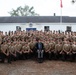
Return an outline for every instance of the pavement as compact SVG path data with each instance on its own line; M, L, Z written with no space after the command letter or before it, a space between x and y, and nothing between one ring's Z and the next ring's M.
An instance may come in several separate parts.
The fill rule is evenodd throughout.
M42 63L38 63L36 60L32 60L28 59L30 60L25 60L13 61L12 64L8 64L7 62L3 63L0 63L0 75L76 75L76 62L68 62L58 61L50 60L46 60Z

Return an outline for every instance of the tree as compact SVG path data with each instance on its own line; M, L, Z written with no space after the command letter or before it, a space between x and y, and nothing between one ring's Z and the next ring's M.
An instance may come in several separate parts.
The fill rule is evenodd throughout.
M39 16L39 14L35 13L33 5L32 7L30 7L27 5L23 6L25 7L18 6L20 7L17 7L16 11L15 9L12 9L12 11L8 12L11 16Z

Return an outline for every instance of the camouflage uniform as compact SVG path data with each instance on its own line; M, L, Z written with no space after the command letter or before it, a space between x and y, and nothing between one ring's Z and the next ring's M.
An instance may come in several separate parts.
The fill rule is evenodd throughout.
M10 43L13 45L9 45L9 49L11 57L12 62L13 60L16 61L16 45L14 43Z
M49 56L49 59L54 59L54 55L55 47L55 42L53 40L50 44Z
M62 44L59 43L55 45L55 52L54 56L55 54L55 59L59 59L61 56L60 51L61 53L62 48Z
M17 41L16 45L17 51L16 49L17 59L22 60L22 46L19 41L18 43Z
M2 37L0 35L0 46L2 42Z
M35 43L31 41L29 44L29 46L32 51L33 52L35 48Z
M62 54L62 59L64 60L68 59L68 57L70 50L70 44L65 44L63 45Z
M1 57L1 47L2 41L2 37L0 35L0 59Z
M5 42L5 44L3 44L2 43L1 48L2 60L3 63L5 60L6 57L8 59L8 63L11 63L11 59L9 49L8 51L8 46Z
M50 43L46 43L45 41L44 45L45 55L46 58L50 57L48 56L50 48Z
M72 43L72 49L71 47L72 51L72 61L75 61L76 59L76 43L75 45L76 41L73 45Z
M23 59L27 59L29 56L30 52L30 48L28 44L26 42L22 47L22 55Z

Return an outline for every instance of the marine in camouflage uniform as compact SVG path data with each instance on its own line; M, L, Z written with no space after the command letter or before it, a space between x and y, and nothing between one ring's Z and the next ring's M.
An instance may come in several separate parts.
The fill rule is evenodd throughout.
M0 36L0 59L1 57L1 50L2 38L0 34Z
M72 61L76 61L76 44L75 40L72 44L72 49L71 47L72 51Z
M11 59L9 49L8 51L8 46L6 42L4 42L1 46L1 50L2 60L3 64L5 62L5 58L7 58L9 64L10 62L11 64Z
M32 50L30 48L29 43L26 43L25 47L26 46L25 52L27 56L27 58L30 58L30 56L32 52Z
M60 53L62 49L62 44L59 40L58 42L55 46L55 52L54 53L55 59L60 59L61 55Z
M0 34L0 46L2 42L2 38Z
M29 46L31 50L30 55L30 57L34 57L35 56L34 52L35 54L35 41L31 40L29 43Z
M65 41L65 45L64 43L63 48L61 52L62 56L62 60L65 61L63 60L68 60L68 58L70 51L71 48L70 43L69 41Z
M56 44L53 39L52 39L50 43L50 49L48 53L49 53L49 57L50 61L52 59L54 59L54 57L55 45Z
M50 42L49 41L45 41L44 44L45 55L44 53L45 57L46 58L48 59L49 55L48 57L49 54L50 48Z
M16 46L17 50L16 51L17 58L18 60L22 60L22 46L20 42L21 41L17 41Z
M25 54L26 48L26 43L22 45L22 57L24 61L27 57L26 52Z
M9 44L9 49L11 57L12 62L13 61L16 61L16 44L12 42L10 46Z
M30 48L32 52L31 53L31 57L36 57L37 56L36 51L36 46L35 48L36 42L37 42L35 38L32 38L31 42L29 44Z

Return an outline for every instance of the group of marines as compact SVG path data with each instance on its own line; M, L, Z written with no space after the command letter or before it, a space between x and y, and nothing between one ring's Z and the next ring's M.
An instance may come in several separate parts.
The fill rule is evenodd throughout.
M0 59L2 63L5 62L6 57L8 59L8 63L11 63L11 61L22 60L27 59L29 57L33 57L35 55L36 51L35 45L37 41L37 39L40 39L41 41L44 45L44 58L49 58L51 61L51 59L60 60L64 60L75 61L76 59L76 32L63 32L59 33L58 31L47 31L49 32L45 31L44 32L42 31L26 31L22 30L24 31L18 31L12 32L14 31L5 32L5 35L1 30L0 33Z

